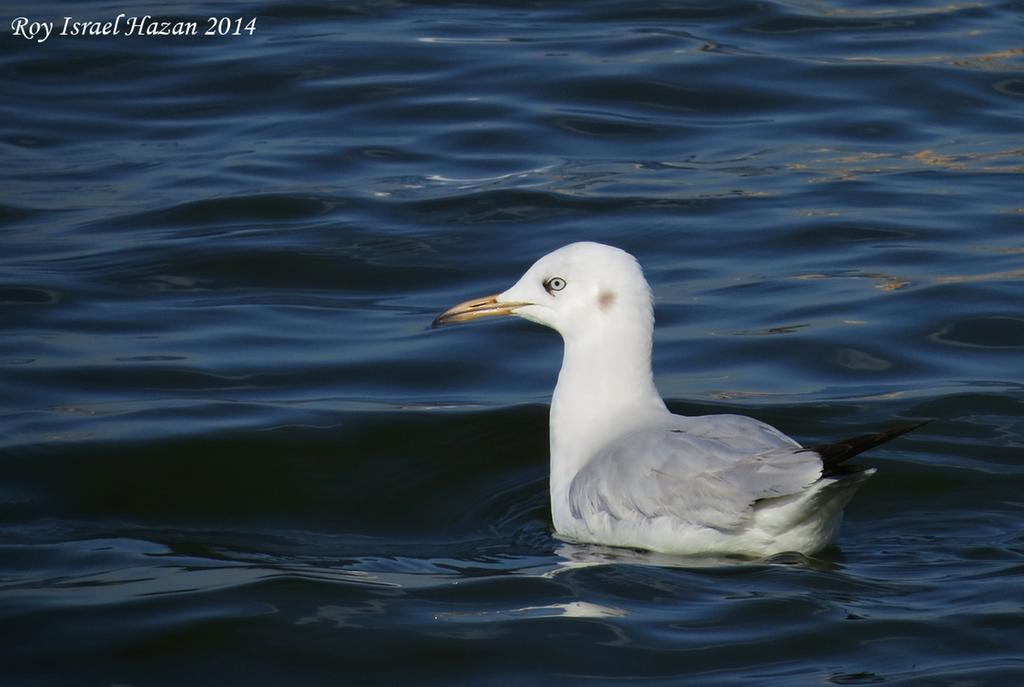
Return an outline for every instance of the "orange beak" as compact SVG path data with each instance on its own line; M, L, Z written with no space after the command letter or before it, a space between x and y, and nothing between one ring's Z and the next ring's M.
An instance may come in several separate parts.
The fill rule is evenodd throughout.
M487 317L511 315L515 309L529 304L519 302L505 303L499 303L497 299L498 294L474 299L458 304L440 314L433 322L433 326L437 326L463 322Z

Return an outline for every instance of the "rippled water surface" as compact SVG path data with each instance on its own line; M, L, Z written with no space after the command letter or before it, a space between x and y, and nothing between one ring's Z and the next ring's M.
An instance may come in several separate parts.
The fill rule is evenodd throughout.
M6 4L0 46L0 548L0 683L15 685L629 684L758 685L870 684L975 686L1024 685L1024 2L839 2L325 2L177 3L92 2ZM638 256L657 295L656 375L673 411L750 413L811 444L926 417L937 421L862 458L879 470L850 506L837 546L812 559L787 554L767 561L685 559L564 544L551 535L547 490L547 403L562 353L557 335L520 321L432 331L432 316L455 302L508 287L536 257L573 240L612 242ZM209 15L257 19L254 33L221 37L57 36L34 42L14 34L11 21L112 21L119 13L206 25Z

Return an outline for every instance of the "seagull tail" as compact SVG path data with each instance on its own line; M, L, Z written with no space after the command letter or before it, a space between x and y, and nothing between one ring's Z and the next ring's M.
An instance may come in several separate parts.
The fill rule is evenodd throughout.
M843 465L847 460L863 452L878 446L895 438L924 426L933 421L929 419L924 421L891 429L886 431L858 436L836 443L816 445L807 449L816 453L821 457L823 465L822 477L841 476L862 471L862 467Z

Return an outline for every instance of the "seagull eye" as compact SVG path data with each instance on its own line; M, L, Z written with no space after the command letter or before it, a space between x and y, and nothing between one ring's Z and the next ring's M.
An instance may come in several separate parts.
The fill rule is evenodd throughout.
M566 281L560 277L554 277L545 281L543 285L549 294L564 289L566 285Z

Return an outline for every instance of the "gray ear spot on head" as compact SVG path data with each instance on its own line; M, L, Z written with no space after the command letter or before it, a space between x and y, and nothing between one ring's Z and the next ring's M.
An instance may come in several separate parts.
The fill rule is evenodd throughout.
M607 312L615 303L617 295L614 291L604 290L599 293L598 298L598 303L599 309L603 312Z

